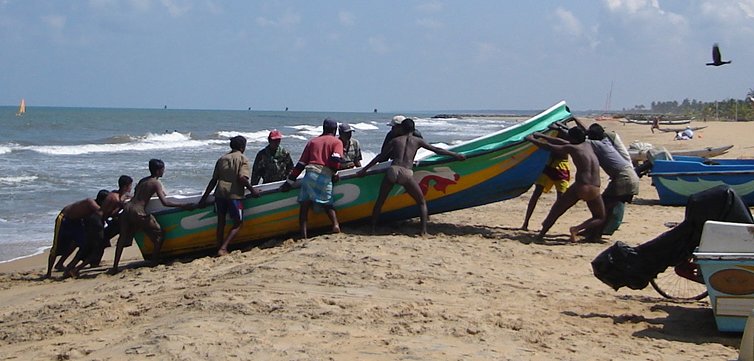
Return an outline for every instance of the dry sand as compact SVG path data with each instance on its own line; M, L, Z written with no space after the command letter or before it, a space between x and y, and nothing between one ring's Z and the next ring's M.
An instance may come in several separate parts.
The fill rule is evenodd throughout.
M80 279L38 281L46 264L44 255L0 265L0 359L66 360L71 359L115 360L130 359L346 360L449 359L527 360L728 360L737 358L740 335L718 333L708 301L671 303L650 289L614 291L592 276L590 261L616 240L638 245L665 231L664 221L682 221L684 208L658 206L656 191L644 177L640 196L626 210L623 226L603 244L568 244L567 228L589 217L583 202L559 220L544 244L530 243L534 232L519 231L530 193L508 201L431 217L429 239L416 238L416 221L385 225L372 237L364 225L345 225L343 235L320 235L304 241L283 239L221 258L208 257L177 261L151 268L139 261L135 248L131 248L126 269L115 277L104 274L102 268L84 271ZM627 144L636 139L678 150L730 144L736 145L729 157L754 157L747 135L754 133L754 123L696 122L708 126L691 141L673 141L671 133L651 133L648 126L603 122L608 129L617 130ZM536 230L554 199L554 193L543 196L530 224ZM106 254L104 266L111 264L112 250Z

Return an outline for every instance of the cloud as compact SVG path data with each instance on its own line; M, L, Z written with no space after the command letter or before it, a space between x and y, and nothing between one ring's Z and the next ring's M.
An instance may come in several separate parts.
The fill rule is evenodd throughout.
M292 28L299 24L301 20L301 16L297 14L293 13L286 13L277 19L269 19L265 17L256 17L256 24L261 27Z
M475 54L474 59L478 62L485 62L498 57L503 53L495 44L487 42L479 42L475 44Z
M754 0L747 0L743 1L705 1L700 5L701 13L705 16L712 18L721 23L735 23L754 18Z
M441 22L437 20L429 18L421 18L416 20L416 24L420 27L426 28L429 29L437 29L442 28L444 24Z
M355 23L355 17L353 13L343 10L338 13L338 16L340 23L346 26L353 26Z
M42 22L51 29L56 32L61 32L65 27L67 19L65 16L59 15L47 15L41 17Z
M192 6L188 1L183 0L161 0L162 5L166 7L169 13L173 17L179 17L185 14L191 10Z
M421 12L428 13L435 13L443 11L444 7L443 3L437 2L426 2L428 3L423 3L416 6L416 9Z
M380 36L373 36L368 39L368 43L371 50L380 55L384 55L390 52L390 49L384 37Z
M630 38L653 43L657 45L672 43L677 44L682 44L690 31L689 20L680 14L664 10L660 6L658 0L602 0L609 13L615 16L616 21L608 26L615 26L620 23L626 32L630 30Z
M568 10L558 7L555 11L555 17L559 20L555 27L560 32L564 32L572 36L581 36L583 32L583 27L580 21L573 13Z

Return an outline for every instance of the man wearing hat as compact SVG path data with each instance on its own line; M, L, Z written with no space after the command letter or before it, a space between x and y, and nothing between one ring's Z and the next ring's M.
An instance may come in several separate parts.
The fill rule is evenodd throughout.
M381 152L384 152L388 143L394 138L400 135L402 122L407 119L411 119L401 115L395 115L387 125L391 126L391 130L387 133L385 138L381 147ZM418 130L414 129L412 134L417 137L423 138L421 134Z
M250 180L252 185L258 184L261 178L263 183L269 183L284 180L293 168L293 163L289 152L280 145L283 135L279 130L275 129L269 133L268 140L268 145L257 153L254 162Z
M301 171L306 170L297 199L300 205L299 224L302 238L308 238L307 229L308 211L314 203L325 209L328 217L332 223L332 229L333 233L339 233L340 229L333 203L334 203L333 190L333 181L337 181L338 177L336 173L342 163L343 143L335 136L338 126L336 121L328 118L323 121L323 134L308 141L297 164L295 165L286 182L281 185L280 191L285 192L291 189Z
M340 168L345 169L356 167L361 167L362 156L359 141L351 137L354 130L348 123L341 123L338 128L339 138L343 144L344 148L343 160L344 162Z

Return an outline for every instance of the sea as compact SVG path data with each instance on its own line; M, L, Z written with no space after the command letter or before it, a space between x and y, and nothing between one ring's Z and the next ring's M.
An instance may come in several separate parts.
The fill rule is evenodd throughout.
M240 134L248 140L246 154L252 162L256 153L266 145L269 131L276 128L284 134L282 144L291 154L295 164L307 140L320 134L322 121L326 118L348 123L355 129L354 137L360 141L364 158L363 164L375 157L389 128L387 124L395 113L367 112L333 112L217 110L136 109L50 107L29 106L23 116L16 116L17 107L0 107L0 248L0 263L41 253L51 246L55 217L65 205L87 198L94 198L100 189L116 190L119 175L129 175L136 181L148 175L147 165L150 158L161 158L167 166L162 181L168 195L193 195L203 191L211 177L215 160L229 150L229 138ZM438 112L408 112L402 114L415 118L417 127L427 141L438 146L445 147L504 129L538 111L483 111L456 117L433 118Z

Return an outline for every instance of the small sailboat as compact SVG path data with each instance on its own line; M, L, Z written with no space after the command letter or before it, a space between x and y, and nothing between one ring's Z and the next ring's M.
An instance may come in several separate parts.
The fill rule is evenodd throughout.
M26 111L26 106L25 101L23 98L20 103L18 111L16 114L16 116L20 116L24 115Z

